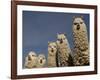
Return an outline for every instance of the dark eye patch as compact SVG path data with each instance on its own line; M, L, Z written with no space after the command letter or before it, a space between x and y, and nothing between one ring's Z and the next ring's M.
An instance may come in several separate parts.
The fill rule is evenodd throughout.
M35 54L31 56L37 56Z
M77 25L77 23L74 23L74 25Z
M59 41L60 41L60 39L56 39Z
M63 38L64 41L66 38Z
M80 24L83 24L83 22L80 22Z
M44 59L44 58L45 57L41 58Z

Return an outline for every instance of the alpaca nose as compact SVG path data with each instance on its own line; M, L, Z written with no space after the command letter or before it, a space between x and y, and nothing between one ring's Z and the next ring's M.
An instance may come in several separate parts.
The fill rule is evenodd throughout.
M63 41L61 38L60 43L60 44L64 42Z
M42 59L41 58L40 63L42 63Z
M77 26L77 30L79 30L80 29L80 25L78 24Z
M52 47L51 52L55 52L54 51Z
M28 56L28 60L31 60L31 58L32 57Z

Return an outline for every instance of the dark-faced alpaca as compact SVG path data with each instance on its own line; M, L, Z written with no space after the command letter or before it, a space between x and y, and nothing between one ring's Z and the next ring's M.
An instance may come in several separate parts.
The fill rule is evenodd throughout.
M85 23L83 19L81 18L83 17L75 17L73 21L73 30L74 44L74 48L73 52L74 56L74 65L78 66L79 64L79 66L82 65L88 65L89 63L89 45L88 41L87 28Z
M66 34L57 34L57 42L58 52L58 56L57 54L58 58L58 65L61 67L67 66L71 66L73 62L72 59L71 54L71 50L67 39L65 35Z
M57 66L56 59L57 50L57 46L56 42L48 42L48 67L56 67Z

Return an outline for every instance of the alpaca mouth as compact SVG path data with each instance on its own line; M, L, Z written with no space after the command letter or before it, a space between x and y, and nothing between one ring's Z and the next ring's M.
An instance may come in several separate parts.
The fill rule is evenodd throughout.
M40 63L42 63L42 60L40 60Z
M63 42L63 40L60 40L60 44L64 43Z
M29 55L28 58L29 62L31 59L31 57Z
M81 29L80 28L80 25L77 25L77 30Z
M52 52L54 52L53 48L51 51Z

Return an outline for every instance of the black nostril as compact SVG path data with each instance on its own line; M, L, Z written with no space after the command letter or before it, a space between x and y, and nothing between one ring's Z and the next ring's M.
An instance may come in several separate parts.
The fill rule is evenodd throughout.
M42 60L40 60L40 63L42 63Z
M31 60L31 58L32 57L28 56L28 60Z
M80 29L80 25L78 24L77 26L77 30L79 30Z
M79 24L76 26L81 26Z
M54 52L53 47L51 51L52 52Z
M60 43L63 43L63 40L61 38Z

